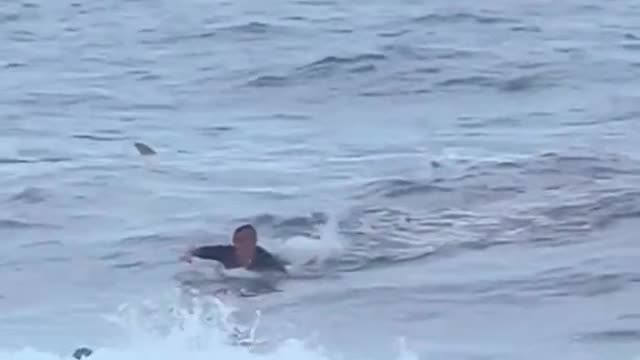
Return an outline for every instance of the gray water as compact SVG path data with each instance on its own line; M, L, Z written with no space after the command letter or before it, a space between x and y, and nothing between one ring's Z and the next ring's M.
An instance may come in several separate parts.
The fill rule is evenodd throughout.
M257 225L263 247L277 251L291 236L325 242L327 222L337 221L337 231L328 237L343 244L345 250L327 260L326 277L285 280L280 293L252 303L264 308L266 326L285 337L305 339L346 358L390 358L392 343L402 335L421 359L632 359L640 354L640 277L635 233L640 213L639 105L640 45L640 5L630 1L359 1L121 1L81 2L36 0L3 2L0 6L0 239L0 350L30 346L43 351L66 351L80 344L108 343L112 334L99 318L123 302L159 296L178 286L177 274L190 268L176 259L190 244L225 243L234 227L247 221ZM158 155L142 158L132 145L138 140L153 146Z

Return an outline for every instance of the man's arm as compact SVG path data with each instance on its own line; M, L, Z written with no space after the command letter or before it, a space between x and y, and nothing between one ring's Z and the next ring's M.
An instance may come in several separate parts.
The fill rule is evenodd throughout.
M197 257L202 259L218 261L224 263L226 262L228 256L229 250L229 246L221 245L215 245L211 246L203 246L191 249L188 253L189 256Z
M283 273L287 273L286 269L283 262L275 256L265 250L262 250L260 256L260 260L256 270L264 270L269 271L269 270L282 272Z

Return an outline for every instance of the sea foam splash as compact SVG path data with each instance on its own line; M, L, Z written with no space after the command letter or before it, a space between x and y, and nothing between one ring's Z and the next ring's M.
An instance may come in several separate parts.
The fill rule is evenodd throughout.
M256 331L259 326L260 312L256 313L255 321L250 324L242 324L233 318L238 309L222 298L208 297L207 300L190 298L187 304L183 301L180 306L160 306L153 302L142 302L134 306L122 305L116 315L104 316L108 320L117 325L126 340L121 346L101 347L91 347L91 344L74 344L75 348L85 346L92 348L93 354L83 360L138 360L142 359L157 360L171 359L208 360L215 358L222 359L245 360L331 360L339 358L329 352L307 346L304 340L291 338L276 342L271 339L256 338ZM0 349L0 360L46 360L73 359L71 348L69 354L63 355L42 351L28 346L18 351L8 351ZM397 359L404 360L417 360L417 356L406 349L402 341Z

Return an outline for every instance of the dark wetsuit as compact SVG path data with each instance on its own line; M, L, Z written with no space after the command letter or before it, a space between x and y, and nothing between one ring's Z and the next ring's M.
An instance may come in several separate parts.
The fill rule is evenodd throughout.
M204 246L196 248L193 252L193 256L205 259L218 261L222 263L225 268L230 269L243 267L238 262L235 254L234 247L230 245L214 245L212 246ZM255 271L277 271L287 273L283 263L267 251L261 247L257 245L255 257L247 269Z

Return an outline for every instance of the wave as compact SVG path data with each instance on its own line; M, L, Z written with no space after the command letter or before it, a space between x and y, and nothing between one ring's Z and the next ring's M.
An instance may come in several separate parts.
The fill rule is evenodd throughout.
M4 219L0 218L0 229L6 230L7 229L14 229L12 230L21 229L46 228L48 229L59 228L59 226L54 225L50 224L33 222L26 221L13 219Z
M71 359L75 349L87 348L92 353L84 359L94 360L119 359L187 359L194 360L215 358L241 360L265 359L294 360L326 360L336 358L330 351L322 351L312 348L303 339L289 338L277 339L260 336L261 319L260 312L256 312L253 320L246 326L237 321L236 314L240 309L227 299L212 297L208 300L190 298L182 296L180 300L173 299L173 305L147 301L120 307L115 315L103 317L117 327L123 340L119 345L112 344L94 348L89 344L69 344L69 354L62 354L41 350L35 345L26 345L19 350L0 349L0 360L50 360ZM402 344L396 359L413 360L418 358Z
M350 240L348 258L360 268L376 264L415 260L427 256L463 250L484 250L489 247L516 244L531 246L557 246L580 242L597 241L597 232L611 227L623 220L640 218L640 194L636 186L640 170L640 164L631 159L603 154L598 155L545 153L534 157L515 160L487 161L465 164L456 169L452 166L445 166L443 176L423 178L398 178L375 180L365 185L351 196L359 205L350 212L342 230Z
M338 75L344 75L374 72L377 70L376 64L383 62L388 61L387 56L381 53L361 53L348 57L330 55L297 67L284 75L264 74L248 81L246 86L255 87L279 87L298 84L306 82L310 80L325 79Z
M454 23L468 22L486 25L501 24L516 24L521 22L517 19L496 15L482 14L478 14L467 12L454 12L452 13L435 13L419 16L412 20L416 23L426 25L444 24L448 25Z

